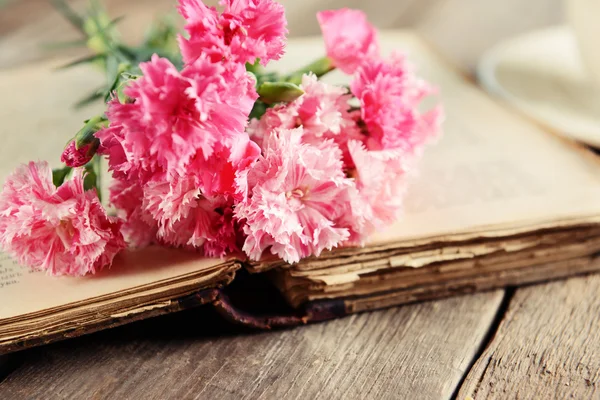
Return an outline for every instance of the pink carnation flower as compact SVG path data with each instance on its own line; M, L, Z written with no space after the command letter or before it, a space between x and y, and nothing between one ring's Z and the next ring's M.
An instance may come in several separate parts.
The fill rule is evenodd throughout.
M410 154L419 153L424 145L430 140L438 136L442 118L442 110L438 107L423 114L418 109L420 102L435 91L429 84L416 77L412 69L403 56L395 55L389 60L372 60L366 63L360 68L357 76L351 85L352 93L360 100L361 108L361 117L366 126L369 138L367 144L370 149L401 149Z
M216 197L208 198L201 194L199 179L192 175L180 177L175 177L169 182L149 182L144 189L144 209L158 225L158 239L162 242L169 245L204 250L205 255L214 256L223 256L228 252L234 252L239 251L237 244L237 230L234 224L232 208L234 203L223 197Z
M350 192L350 199L352 212L346 215L344 222L350 226L351 237L349 241L353 243L363 244L369 235L388 226L397 220L402 210L404 196L409 179L410 168L414 163L414 159L406 156L403 151L397 149L391 150L374 151L366 149L363 143L356 141L349 141L348 146L355 168L351 173L355 180L356 190Z
M334 65L345 73L352 74L366 61L379 56L379 44L376 30L368 21L366 16L363 11L344 8L344 9L324 11L318 13L317 16L324 38L328 57L332 60Z
M220 4L225 7L223 13L219 14L215 8L206 6L199 0L180 0L179 11L186 20L185 28L189 35L189 39L179 38L181 49L185 63L193 63L200 55L209 54L213 62L219 62L224 59L234 61L242 64L248 62L253 63L259 58L262 65L266 65L270 60L277 60L283 55L287 31L284 6L272 0L221 0Z
M350 107L348 103L351 96L344 87L336 86L317 80L315 75L304 75L301 86L305 93L302 97L297 100L297 123L303 127L303 142L317 145L325 139L332 139L342 151L345 169L351 164L347 144L349 140L362 140L363 138L354 116L349 111Z
M121 125L115 123L109 127L96 132L95 136L100 140L101 144L98 150L98 154L106 156L112 177L126 181L137 180L141 182L145 182L151 179L163 179L166 175L165 170L152 159L148 157L135 157L133 150L133 142L125 136L127 130ZM109 104L109 110L113 106L119 108L117 100L112 100Z
M261 151L260 147L254 142L249 139L248 135L240 135L234 139L229 147L218 145L213 155L207 159L200 157L196 157L191 163L188 169L188 174L193 172L198 178L198 184L203 194L208 197L223 196L237 200L244 200L247 196L248 189L247 176L250 169L255 163L260 155Z
M265 138L263 155L249 174L250 193L248 201L240 204L235 209L236 217L247 222L243 230L247 236L243 249L250 258L258 260L266 249L289 262L298 262L301 258L313 255L317 256L325 249L331 249L346 240L349 236L348 228L338 227L337 222L346 211L340 201L352 183L344 174L342 169L341 152L331 140L323 141L319 146L302 143L302 127L292 130L280 129Z
M346 88L328 84L318 80L314 74L303 75L301 87L306 93L297 100L297 122L303 126L303 140L307 142L317 142L330 137L337 142L345 142L347 137L359 134L356 124L348 112L350 107L348 103L351 97Z
M262 148L264 140L269 137L272 132L278 128L287 129L292 129L300 125L298 120L297 109L292 103L283 103L277 104L270 108L268 108L264 115L259 119L252 119L249 123L247 130L250 138Z
M303 130L302 142L317 145L326 139L331 139L339 146L343 153L345 163L349 160L346 142L351 139L361 140L362 136L354 117L350 114L348 102L351 96L345 88L328 84L318 80L314 74L303 76L301 87L306 93L293 102L269 108L259 121L253 120L247 129L252 138L260 144L265 136L269 136L272 131L279 128L290 129L302 126Z
M209 199L201 196L186 218L181 219L174 226L174 230L163 237L163 242L171 246L186 247L201 250L203 254L209 257L224 257L228 255L241 253L240 246L243 241L240 237L241 230L234 219L233 204L220 198Z
M253 81L240 64L226 63L213 64L205 57L199 57L193 64L187 65L181 73L167 60L154 55L150 62L139 64L144 76L129 84L124 92L133 102L121 103L114 99L109 103L107 114L110 121L110 127L95 134L101 141L101 152L109 156L109 164L112 170L126 177L147 180L158 174L164 173L168 175L185 172L188 164L193 157L210 158L218 144L227 146L239 135L245 136L244 130L247 122L247 117L257 97Z
M96 192L84 190L82 170L76 170L71 178L57 189L52 183L52 171L46 162L33 163L22 165L9 176L0 195L0 246L23 264L38 270L44 270L51 275L84 275L110 265L115 255L126 246L120 231L121 221L107 216L99 201Z
M158 229L157 224L152 217L143 207L144 192L139 183L122 180L118 179L114 179L111 184L110 191L110 203L117 209L118 215L124 222L121 230L124 236L126 241L130 246L138 248L145 247L155 242Z

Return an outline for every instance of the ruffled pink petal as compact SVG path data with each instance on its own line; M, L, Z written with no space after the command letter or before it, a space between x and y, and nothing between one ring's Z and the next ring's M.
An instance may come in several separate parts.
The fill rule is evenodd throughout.
M107 114L111 126L95 134L101 141L100 153L108 156L110 168L121 179L136 179L144 182L163 179L174 174L181 174L187 172L189 164L194 157L210 158L218 146L230 146L238 136L248 137L245 131L248 115L257 97L253 81L246 72L243 65L231 63L213 63L205 56L199 57L180 72L167 60L154 56L150 62L139 64L144 76L129 84L124 93L134 101L123 104L115 99L110 102Z
M243 249L250 258L258 260L266 249L289 262L296 262L305 257L319 254L324 250L337 246L349 237L348 229L337 225L337 221L345 209L339 202L344 192L352 183L344 174L340 151L333 141L322 141L319 146L302 143L302 127L292 130L278 129L264 139L263 154L248 176L250 187L248 200L238 205L235 211L237 218L245 221L244 231L247 236Z
M52 172L48 164L44 162L32 163L26 166L22 166L9 176L0 195L0 246L7 252L18 259L21 264L29 266L34 269L46 271L49 275L84 275L109 266L117 253L126 246L120 231L122 221L107 216L94 190L85 192L83 184L83 174L81 170L75 170L72 177L57 189L52 182Z
M223 0L219 3L224 7L223 13L219 14L216 9L207 7L197 0L180 0L179 10L186 21L185 29L188 33L188 38L180 37L179 41L184 61L191 64L202 55L208 55L213 62L226 60L242 64L248 62L253 64L258 58L264 66L271 60L276 60L283 56L287 32L284 6L272 0Z
M368 21L366 16L363 11L344 8L344 9L324 11L318 13L317 16L325 42L327 54L337 68L348 74L352 74L365 62L371 59L379 56L379 45L377 31Z
M419 108L422 101L425 97L435 92L434 88L416 76L411 65L407 63L404 56L395 53L389 60L378 59L367 62L360 68L356 77L351 85L352 93L359 99L361 107L361 118L366 127L368 137L366 141L368 148L374 150L399 149L406 152L408 156L421 153L424 145L439 136L443 113L441 107L436 107L431 112L422 113Z

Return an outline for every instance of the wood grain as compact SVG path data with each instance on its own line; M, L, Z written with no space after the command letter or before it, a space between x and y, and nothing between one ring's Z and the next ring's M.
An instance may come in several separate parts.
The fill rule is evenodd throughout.
M114 330L75 340L29 351L23 354L22 366L0 383L0 398L12 399L55 398L183 399L200 398L221 399L260 398L391 398L441 399L450 397L484 338L503 297L502 290L434 302L358 315L322 324L316 324L291 330L249 334L215 338L196 336L210 334L212 327L202 326L202 321L211 321L200 314L187 312ZM191 332L191 336L181 337L181 332ZM154 331L164 332L158 338Z
M523 399L585 399L600 398L600 296L600 275L580 278L517 290L495 337L468 375L457 398L492 399L518 398Z
M231 328L216 330L217 323L203 309L168 316L17 354L11 360L0 358L0 381L9 371L2 369L17 367L0 385L1 399L58 398L343 398L449 398L468 367L500 304L503 292L499 291L359 315L326 323L286 331L230 336ZM577 399L597 396L598 362L597 343L598 309L598 276L518 290L501 331L469 376L458 398L474 395L476 399L490 398L531 397L536 383L551 397L573 393ZM377 25L384 28L413 26L461 67L471 68L486 47L520 32L562 21L560 0L510 0L499 2L472 0L378 0L364 3L358 0L286 0L291 36L314 34L319 31L313 14L319 9L345 6L362 7ZM17 67L34 61L75 52L47 52L40 47L43 43L74 39L77 34L52 11L46 0L13 1L0 11L0 68ZM171 0L106 0L112 15L127 14L126 37L133 41L154 15L171 7Z

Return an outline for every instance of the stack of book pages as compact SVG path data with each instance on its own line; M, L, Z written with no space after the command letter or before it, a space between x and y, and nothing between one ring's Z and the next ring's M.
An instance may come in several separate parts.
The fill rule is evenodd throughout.
M292 265L272 259L249 263L244 260L210 260L177 250L150 248L121 255L111 269L93 277L57 279L26 271L6 257L0 257L0 353L114 326L134 320L171 312L209 302L219 303L218 295L203 296L207 289L228 286L239 267L263 275L279 289L301 322L324 319L366 310L494 288L542 281L600 270L596 255L600 250L600 162L596 155L576 144L546 131L522 119L495 102L410 33L390 32L381 36L385 52L397 49L405 50L427 79L439 86L447 117L444 136L437 145L429 148L408 191L403 218L391 228L375 236L363 248L340 248ZM321 54L323 45L318 38L292 42L280 69L290 69L302 63L305 54ZM17 86L18 79L4 76L2 84ZM55 85L65 87L72 75L64 75ZM338 83L348 79L334 73L329 79ZM1 120L14 121L19 116L7 115ZM47 96L57 96L56 91L48 89Z

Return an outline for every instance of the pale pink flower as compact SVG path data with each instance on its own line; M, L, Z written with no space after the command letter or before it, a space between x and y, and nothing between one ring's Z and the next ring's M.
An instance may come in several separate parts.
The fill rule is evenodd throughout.
M331 139L339 146L343 153L345 163L349 160L346 143L351 139L362 140L362 135L355 118L349 111L350 107L348 103L351 96L345 88L328 84L318 80L314 74L303 75L301 87L305 93L293 102L278 105L267 110L260 120L253 120L247 130L253 140L261 144L264 137L269 135L274 130L279 128L290 129L302 126L303 130L302 142L317 145L326 139Z
M342 169L341 150L330 140L322 141L319 146L302 143L302 127L291 130L279 129L264 140L263 155L249 174L250 191L248 200L238 205L235 210L237 218L246 222L244 229L247 236L243 249L250 258L258 260L266 249L289 262L298 262L301 258L313 255L317 256L325 249L331 249L346 240L349 236L348 228L339 228L336 222L346 211L339 200L352 183L344 174Z
M110 102L107 114L111 126L95 135L101 140L101 152L109 155L109 163L112 170L119 171L132 178L136 175L140 180L147 172L151 175L163 171L168 175L185 172L192 157L203 157L207 159L212 155L217 144L228 145L239 135L243 135L249 113L257 97L253 82L242 64L226 63L213 64L204 56L198 58L180 73L168 60L154 55L151 61L139 64L144 75L130 84L123 92L134 101L122 104L115 99Z
M190 210L196 207L201 195L200 187L198 178L192 175L185 176L173 176L170 180L148 182L143 188L144 192L143 197L143 208L150 217L158 223L158 237L163 238L174 231L174 227L177 222L188 217Z
M438 136L442 118L441 108L437 107L430 111L423 114L419 110L420 102L427 96L435 92L434 88L416 76L412 67L406 61L405 57L395 53L390 60L372 60L366 63L360 68L356 78L351 85L352 93L359 99L361 107L361 117L366 127L369 138L367 142L368 149L401 149L410 154L421 152L424 144Z
M348 102L351 96L344 87L331 85L317 79L314 74L304 75L301 86L306 93L297 100L297 125L304 127L302 141L306 143L318 144L325 139L331 139L339 146L342 151L345 167L349 167L350 159L347 144L348 140L364 140L354 116L349 112L350 106Z
M327 55L333 62L334 66L348 74L352 74L366 61L379 56L379 45L377 31L368 21L363 11L345 8L343 9L318 12L317 16L325 42Z
M362 142L354 141L349 141L348 146L355 168L351 173L355 181L356 190L350 192L350 199L352 212L347 214L343 223L348 224L351 233L350 242L363 244L367 237L376 231L384 229L397 220L401 213L405 193L409 180L411 168L416 160L408 156L400 149L384 150L367 150Z
M317 141L326 138L335 138L341 135L343 131L347 133L349 128L356 127L356 123L351 117L348 111L350 107L348 103L351 97L346 88L339 86L331 85L317 79L314 74L308 74L303 76L301 87L306 93L297 100L295 105L297 112L298 124L302 125L304 133L303 140L308 141Z
M185 62L192 63L201 55L208 54L214 63L223 60L229 60L240 63L253 63L259 58L262 65L266 65L270 60L277 60L283 55L287 31L284 6L272 0L221 0L220 4L225 8L221 15L214 7L208 7L199 0L180 0L179 11L186 21L185 29L190 37L186 39L181 35L179 39L181 51Z
M237 235L232 215L233 201L223 196L206 197L200 190L201 179L193 174L184 176L174 176L170 181L148 182L144 188L144 195L143 206L144 210L158 225L157 239L163 243L173 246L204 250L205 255L214 256L223 256L226 251L234 252L239 251L237 247Z
M22 165L9 176L0 195L0 245L7 252L18 259L20 263L37 270L44 270L51 275L82 275L93 273L104 267L110 266L115 255L126 246L120 231L121 221L107 216L95 191L84 191L82 169L75 170L72 177L57 189L52 182L52 171L46 162L33 163Z
M139 248L148 246L156 241L156 237L158 230L158 225L151 215L144 209L143 205L144 193L143 189L137 181L129 181L117 179L112 180L110 190L110 202L117 210L118 215L124 222L121 230L124 236L126 241L130 246Z
M297 108L292 101L292 103L281 103L267 109L264 115L259 119L252 119L249 124L246 130L252 140L258 144L262 149L265 138L268 138L273 131L279 128L284 129L292 129L299 126Z
M173 225L173 230L168 232L161 238L164 243L173 246L199 250L208 257L224 257L228 255L241 253L239 245L243 242L239 226L233 216L233 204L221 198L208 199L204 197L200 197L185 218L178 221Z
M93 157L94 153L93 148L94 144L87 144L77 149L75 139L66 146L61 156L61 162L70 167L80 167L86 165Z
M214 234L211 238L204 243L203 252L206 256L224 258L231 255L243 255L241 250L245 238L243 234L243 230L239 222L235 219L233 207L227 207L216 215L212 214L214 218L213 222Z

